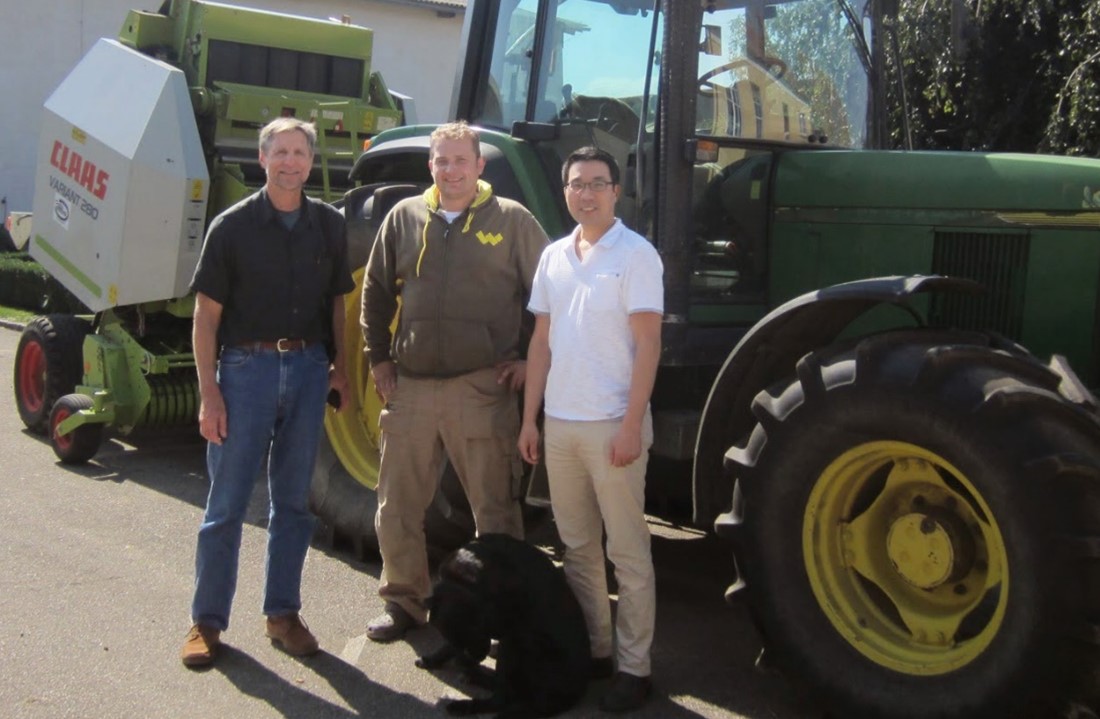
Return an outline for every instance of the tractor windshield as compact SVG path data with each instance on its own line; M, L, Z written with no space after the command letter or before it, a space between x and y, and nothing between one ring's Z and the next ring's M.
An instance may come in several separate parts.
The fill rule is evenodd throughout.
M583 122L629 144L637 141L639 129L652 129L662 62L688 63L698 77L696 133L701 136L849 147L865 146L869 96L869 0L703 0L697 53L665 59L663 46L664 18L654 0L502 0L488 29L490 45L468 116L479 124L509 130L516 121L560 123Z
M507 129L516 121L556 122L593 121L630 143L637 133L651 55L651 39L656 13L652 12L653 0L609 3L605 0L559 0L553 3L543 27L537 25L540 0L504 0L497 18L488 83L481 83L477 120L482 124Z

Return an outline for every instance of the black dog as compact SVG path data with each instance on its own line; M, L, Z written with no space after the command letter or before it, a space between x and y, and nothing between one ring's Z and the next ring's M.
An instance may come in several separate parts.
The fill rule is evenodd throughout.
M445 707L453 716L497 712L497 719L518 719L522 717L550 717L573 707L585 693L591 670L590 644L582 611L564 576L540 550L522 541L500 534L486 534L470 542L442 563L430 604L430 623L438 629L449 645L416 661L423 668L438 668L454 656L475 669L489 653L491 639L499 639L495 674L480 676L492 693L489 698L450 701Z

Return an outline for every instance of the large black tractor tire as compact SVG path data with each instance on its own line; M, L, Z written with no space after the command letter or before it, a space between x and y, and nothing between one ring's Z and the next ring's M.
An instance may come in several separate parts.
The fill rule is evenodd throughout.
M72 392L83 377L83 340L91 329L88 321L71 315L52 314L33 318L24 329L17 348L14 369L14 394L19 415L26 427L36 433L45 433L49 427L51 409L59 398Z
M93 398L80 394L67 394L58 399L51 410L50 419L50 439L53 450L62 463L74 465L86 463L96 454L103 441L104 425L99 423L90 423L82 425L63 436L59 435L57 428L60 423L83 410L93 409Z
M322 437L316 460L310 498L311 508L321 521L321 532L331 544L348 546L358 559L375 558L379 553L378 539L374 521L378 506L377 492L374 487L359 480L348 471L339 457L327 433ZM474 536L473 518L460 483L452 465L447 461L442 472L440 489L425 515L424 524L427 545L431 552L443 552L456 548Z
M377 496L375 490L358 480L345 469L327 434L323 434L318 448L310 494L310 505L313 512L320 520L320 531L329 545L342 544L350 548L353 554L360 559L376 557L378 553L378 543L373 521L377 510Z
M1090 704L1100 663L1100 429L1094 409L1055 372L1019 348L985 335L914 330L886 333L804 356L793 379L758 394L751 407L758 423L745 444L728 451L726 465L737 476L733 510L715 523L719 534L730 537L770 662L817 690L834 716L903 719L1059 717L1072 700Z

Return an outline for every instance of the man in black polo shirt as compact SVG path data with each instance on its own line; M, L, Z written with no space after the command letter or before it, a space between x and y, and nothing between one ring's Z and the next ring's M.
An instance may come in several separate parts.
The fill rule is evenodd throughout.
M306 197L302 189L312 168L316 133L312 126L292 118L279 118L261 129L259 160L268 177L263 189L222 213L211 223L191 286L196 295L193 341L200 391L199 431L208 441L207 461L211 484L204 518L198 534L192 626L180 655L184 664L193 667L211 663L228 622L236 581L243 520L255 479L267 455L270 509L264 606L267 636L293 656L316 653L319 643L299 617L301 573L315 523L307 503L316 449L322 431L325 401L330 388L343 397L347 389L343 335L343 303L339 296L355 288L348 268L343 217L328 205ZM331 359L325 347L336 347Z

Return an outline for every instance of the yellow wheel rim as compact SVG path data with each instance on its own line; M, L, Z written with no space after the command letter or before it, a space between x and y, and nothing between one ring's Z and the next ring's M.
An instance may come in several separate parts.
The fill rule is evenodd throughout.
M850 645L878 664L909 675L938 675L958 669L985 653L1003 623L1008 595L1007 553L1001 532L986 502L967 477L937 454L905 442L877 441L854 446L829 465L816 481L807 503L802 532L803 554L813 593L831 623Z
M364 342L360 324L360 305L365 269L361 268L353 276L356 282L356 290L344 296L345 325L344 338L349 355L347 365L350 406L338 413L330 407L326 409L325 430L333 450L345 469L358 481L373 490L377 487L380 456L380 436L378 420L382 406L377 394L363 353Z

